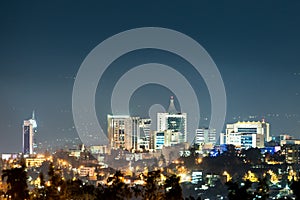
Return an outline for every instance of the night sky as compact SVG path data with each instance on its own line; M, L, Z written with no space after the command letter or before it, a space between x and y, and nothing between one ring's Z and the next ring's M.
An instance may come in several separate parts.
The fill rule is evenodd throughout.
M224 81L227 97L227 113L226 122L234 122L238 120L259 120L264 117L271 125L271 135L287 133L300 138L300 2L295 0L287 1L278 0L241 2L237 1L204 1L198 2L172 1L163 3L158 1L113 1L109 2L91 1L1 1L0 6L0 134L0 152L19 152L22 148L22 120L29 118L35 109L38 126L38 134L36 138L38 142L53 141L60 139L78 137L74 126L72 114L72 90L75 76L83 60L94 47L110 36L129 29L141 27L163 27L179 31L193 38L206 49L217 65ZM201 121L199 126L207 126L210 118L210 99L205 83L189 67L187 63L170 53L157 50L140 50L123 55L111 65L100 81L102 87L98 87L96 98L96 108L99 121L102 126L106 127L106 115L111 112L110 105L110 97L114 84L122 74L135 65L154 61L169 64L183 73L193 86L201 103ZM132 115L147 117L148 109L152 104L157 103L168 106L169 96L173 94L166 88L156 85L146 85L135 92L131 99L130 107Z

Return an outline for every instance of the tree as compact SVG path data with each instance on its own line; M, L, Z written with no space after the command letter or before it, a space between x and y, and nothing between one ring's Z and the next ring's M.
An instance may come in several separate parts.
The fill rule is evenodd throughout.
M66 184L65 195L66 199L75 199L73 200L79 199L77 200L82 199L83 195L82 188L83 184L81 180L69 180L65 182L67 183Z
M296 197L296 200L300 200L300 181L293 181L290 187L293 192L293 193Z
M47 196L46 195L46 191L45 184L44 175L41 171L39 174L40 183L38 188L34 188L34 189L31 194L31 199L36 200L46 200Z
M244 184L244 185L240 187L238 182L234 182L230 181L225 184L228 186L228 199L231 200L251 200L253 199L253 195L247 190L250 189L250 188L252 184L251 182L247 180Z
M228 144L227 146L226 144L227 151L224 152L225 155L231 157L235 157L236 154L236 150L234 145L230 144Z
M47 199L51 200L55 200L60 199L59 192L60 187L62 186L64 182L61 177L60 174L55 171L55 168L52 162L51 164L50 162L48 174L49 178L50 184L46 189L46 193Z
M41 171L39 174L40 184L40 186L43 187L45 186L45 182L44 175Z
M95 189L94 185L86 184L85 185L84 184L82 188L83 194L84 199L83 197L83 199L91 200L95 199Z
M154 171L148 172L148 173L145 177L146 182L144 198L143 199L151 200L155 200L164 199L164 197L162 187L159 183L161 180L161 174L160 170L156 170L158 171Z
M127 184L125 184L123 180L124 178L123 174L119 171L116 171L116 172L113 177L109 177L107 181L107 183L111 183L110 184L104 191L104 198L102 199L112 199L116 200L129 199L132 197L132 193L130 189Z
M88 194L93 194L94 192L94 187L90 187L90 185L85 185L81 180L77 179L78 180L67 180L64 185L63 194L63 198L61 194L62 199L70 199L77 200L86 199L86 197L91 200L95 198L93 197L89 197Z
M12 199L17 200L22 200L27 199L29 198L29 194L27 182L28 176L27 177L27 172L25 171L26 167L25 166L25 162L21 163L21 167L8 169L2 171L2 180L6 179L6 183L8 184L8 188L7 195L10 195Z
M171 200L178 200L183 199L182 193L182 189L179 183L180 179L181 178L177 176L173 174L174 175L169 176L165 181L165 186L164 184L165 189L165 193L166 199Z
M264 200L268 199L269 195L269 187L267 181L267 180L264 176L264 178L259 180L258 187L256 189L255 196L256 194L256 199L259 199Z
M246 150L241 150L243 151L245 155L247 160L252 164L255 165L255 164L259 164L261 161L262 156L260 150L257 148L250 148Z

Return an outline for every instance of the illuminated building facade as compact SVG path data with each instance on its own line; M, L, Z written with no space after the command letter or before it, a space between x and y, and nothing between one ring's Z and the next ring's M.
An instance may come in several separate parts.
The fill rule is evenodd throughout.
M252 148L250 147L256 148L254 147L262 148L264 147L264 143L269 141L271 140L270 133L270 127L269 123L266 123L265 120L261 120L263 121L252 122L248 121L249 122L239 122L232 124L227 124L226 127L226 133L221 133L220 140L220 144L230 144L243 148Z
M283 147L283 152L285 156L285 159L286 163L291 164L300 164L300 145L298 144L285 144Z
M141 150L148 150L150 149L151 135L151 119L140 119L139 122L140 133L140 137L138 141L138 149Z
M157 130L158 132L162 132L168 130L172 131L173 132L178 132L179 134L179 143L182 143L187 142L187 114L185 113L181 113L177 112L176 108L175 108L173 96L172 98L171 96L169 108L167 113L157 113Z
M33 110L32 117L32 118L28 120L24 120L22 129L23 131L23 154L27 155L32 154L34 153L34 149L35 145L34 140L34 135L36 134L37 130L37 123L36 123L34 111Z
M166 130L166 131L159 132L155 132L155 136L154 140L155 146L155 150L159 150L163 148L164 147L175 146L173 145L179 144L179 132L174 132L170 130Z
M111 149L126 149L128 150L132 147L128 145L131 143L130 137L131 135L131 127L130 129L131 123L130 116L124 115L108 115L108 135Z
M196 145L209 145L214 146L216 143L216 129L202 128L198 129L196 129L195 142Z
M108 130L109 144L111 149L126 149L130 151L134 151L139 149L138 141L140 140L140 118L138 117L131 117L127 115L108 115Z

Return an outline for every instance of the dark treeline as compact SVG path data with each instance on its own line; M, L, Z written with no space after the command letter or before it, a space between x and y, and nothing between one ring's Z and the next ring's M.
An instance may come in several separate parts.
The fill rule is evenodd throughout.
M6 181L8 188L7 192L2 194L7 198L15 200L23 200L27 199L34 200L65 200L69 199L76 200L108 200L135 199L160 200L158 199L178 200L183 199L181 187L179 183L180 178L175 175L169 175L162 183L161 178L161 171L156 171L148 172L148 175L142 175L146 185L139 185L131 186L124 183L124 176L119 170L113 176L108 178L107 183L103 185L99 184L96 188L94 185L87 184L79 179L69 180L64 180L59 173L55 170L54 164L50 163L48 174L48 178L49 184L47 184L42 173L39 174L40 181L40 185L29 192L27 182L28 179L26 169L23 163L20 168L14 168L3 170L2 179Z
M198 200L202 197L207 199L207 193L213 194L217 193L230 200L251 199L268 199L270 191L268 181L268 176L263 176L265 169L259 170L259 178L258 183L253 183L247 180L245 182L242 177L253 165L267 165L263 162L261 152L257 149L250 149L240 153L245 157L238 156L234 148L229 146L228 151L216 157L204 157L201 163L194 162L199 156L191 150L191 156L182 156L178 160L190 169L201 169L206 173L222 174L225 169L232 175L232 180L226 183L218 183L215 187L211 187L203 193L193 192L184 194L189 197L183 197L185 189L184 184L180 184L180 178L173 174L167 174L160 171L151 171L146 174L141 174L142 179L146 183L142 185L129 185L124 182L124 176L120 171L116 171L113 176L108 178L105 184L100 184L96 186L90 184L77 178L65 180L61 173L52 162L48 164L44 173L40 172L39 176L40 184L29 191L27 183L28 177L24 160L21 160L20 167L2 170L2 181L7 182L7 191L0 191L3 196L15 200L69 200L109 200L114 199L119 200L123 199L146 200L155 200L159 199L178 200L182 199L189 200ZM293 181L288 183L297 200L300 200L300 181ZM273 155L264 155L273 160L283 160L278 153ZM175 164L170 164L169 169L175 168ZM163 182L161 177L164 176ZM191 194L195 196L188 196Z
M124 176L119 170L113 176L108 178L107 184L102 185L100 184L96 187L92 185L86 184L79 179L71 180L63 180L59 173L56 173L54 165L51 163L49 167L48 175L50 184L45 184L44 175L40 173L40 186L33 189L33 191L29 193L27 182L27 175L25 166L23 163L20 168L15 168L3 170L2 179L7 181L8 186L8 190L4 195L14 200L69 200L112 200L110 199L119 200L127 199L146 200L177 200L184 199L182 194L182 189L179 183L180 179L177 175L168 175L165 180L161 182L161 171L151 171L146 175L142 175L146 185L140 185L130 186L124 183ZM268 199L269 195L268 196L269 188L266 179L261 179L253 192L252 184L249 180L242 183L230 181L226 183L228 191L228 200L246 200L259 199L263 200ZM300 181L295 181L291 183L291 188L296 196L296 200L300 200ZM184 200L201 200L200 196L196 198L191 196L186 198Z

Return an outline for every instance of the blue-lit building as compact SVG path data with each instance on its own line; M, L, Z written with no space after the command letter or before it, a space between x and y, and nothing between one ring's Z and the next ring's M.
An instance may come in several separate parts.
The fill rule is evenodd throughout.
M162 149L163 145L164 147L165 139L165 133L163 132L156 132L155 135L155 149L157 150Z
M252 134L242 133L241 136L241 147L246 148L246 149L255 146L256 138L256 134Z
M281 146L274 146L272 147L268 147L260 148L260 150L262 154L269 153L273 155L275 153L280 150L281 150Z

